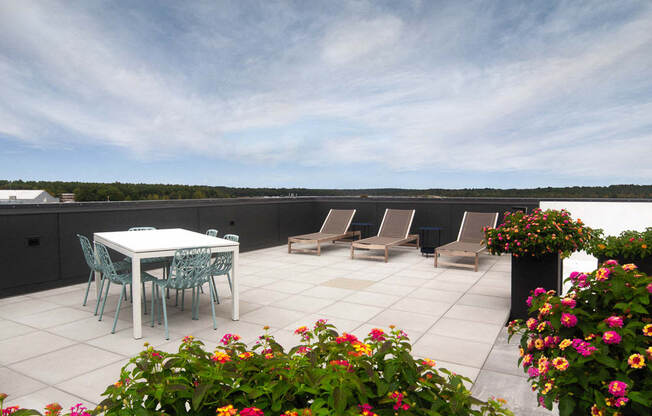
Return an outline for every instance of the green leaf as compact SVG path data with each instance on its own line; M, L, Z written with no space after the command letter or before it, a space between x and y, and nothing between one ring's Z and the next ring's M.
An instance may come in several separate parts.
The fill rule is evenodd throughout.
M648 407L651 405L650 401L645 398L644 395L639 392L629 392L628 397L633 401Z
M202 383L196 387L192 399L192 404L193 410L197 410L199 408L208 389L214 385L211 383Z
M13 413L12 414L12 415L19 416L36 415L41 416L41 413L33 409L20 409Z
M633 303L631 306L631 310L638 313L646 315L648 314L648 311L641 305L637 303Z
M337 414L343 414L344 410L346 407L346 403L345 394L344 390L340 387L338 385L333 391L334 406Z
M560 399L559 406L560 416L571 416L576 405L575 400L573 399L569 396L565 396Z

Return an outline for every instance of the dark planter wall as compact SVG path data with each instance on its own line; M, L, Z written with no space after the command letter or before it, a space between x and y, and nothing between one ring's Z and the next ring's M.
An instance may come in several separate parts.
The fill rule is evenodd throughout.
M124 230L133 226L154 226L158 228L184 228L200 232L210 228L218 228L220 235L230 232L241 236L241 252L287 243L288 236L312 232L318 229L330 208L354 208L358 210L354 222L373 222L371 233L376 234L386 208L416 209L412 232L417 234L419 226L439 226L444 228L441 235L442 244L456 239L464 211L502 212L520 207L531 209L538 207L539 199L469 199L324 197L326 198L251 198L208 200L108 202L30 205L0 205L0 298L84 281L89 275L75 234L82 234L92 238L93 232Z

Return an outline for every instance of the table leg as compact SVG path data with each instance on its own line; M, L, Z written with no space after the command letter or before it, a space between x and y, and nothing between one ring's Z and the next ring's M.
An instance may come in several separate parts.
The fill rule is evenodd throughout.
M232 258L231 282L232 284L232 320L239 320L239 279L238 275L239 259L239 246L236 246L233 251Z
M132 288L133 292L132 297L134 299L132 307L133 315L133 335L135 339L142 338L141 305L141 299L142 295L141 290L141 270L140 258L134 255L132 258Z

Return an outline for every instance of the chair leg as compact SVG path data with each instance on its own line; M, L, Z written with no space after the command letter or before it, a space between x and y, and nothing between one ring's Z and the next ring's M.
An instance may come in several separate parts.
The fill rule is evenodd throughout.
M157 305L155 301L156 297L156 293L155 293L157 285L154 282L152 285L151 307L151 327L154 327L155 323Z
M145 283L144 282L140 282L142 283L142 287L143 305L143 311L144 315L146 315L148 314L147 309L147 305L146 292Z
M158 324L161 325L161 317L162 313L161 308L162 310L163 306L159 305L158 314ZM164 292L158 285L156 288L157 297L159 296L159 292L160 292L162 297L164 297Z
M162 302L161 307L163 311L164 324L165 328L165 339L169 341L169 334L167 317L166 304L166 297L165 292L166 291L160 290Z
M104 284L105 280L103 276L102 277L100 281L99 296L97 300L95 309L94 313L94 317L98 315L99 304L100 305L102 298L102 293L104 288Z
M227 280L229 285L231 294L233 295L232 281L231 280L230 273L227 273L226 276L227 276Z
M215 303L213 297L213 289L215 289L214 284L211 279L210 281L209 279L210 292L211 296L211 303L210 301L212 314L213 324L214 330L216 330L217 329L215 311Z
M384 260L386 264L388 261L388 247L386 246L384 250Z
M476 252L475 256L474 271L477 272L478 270L478 265L479 257L477 253Z
M181 311L184 311L185 301L185 289L181 289L182 296L181 307Z
M351 259L354 259L354 247L355 246L351 245Z
M214 276L211 276L209 284L209 288L210 288L213 295L211 298L212 299L219 304L220 303L218 294L215 283Z
M321 252L321 246L319 241L317 241L317 255L320 256Z
M435 248L434 255L434 267L437 268L438 266L438 255L439 255L436 249Z
M83 303L83 306L86 306L87 302L87 300L93 276L93 271L91 268L90 272L87 286Z
M179 289L176 289L175 302L175 307L179 306L178 305Z
M121 305L123 296L123 294L127 292L123 290L120 295L118 302L116 311L113 324L111 333L113 334L115 333L115 329L117 322ZM126 285L123 285L123 289L124 287Z
M105 295L103 300L98 321L100 321L102 320L103 312L105 307L106 301L108 297L109 287L110 289L111 280L107 279L108 281L107 283Z

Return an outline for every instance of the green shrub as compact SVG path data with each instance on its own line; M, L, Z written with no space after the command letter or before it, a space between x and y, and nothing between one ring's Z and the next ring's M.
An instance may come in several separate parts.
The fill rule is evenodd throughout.
M628 259L642 259L652 255L652 227L648 227L644 232L632 231L633 230L624 231L618 236L604 236L602 230L596 230L596 237L590 241L587 248L587 252L599 258L613 258L620 257Z
M650 301L652 289L652 278L638 271L632 263L620 267L615 260L610 260L589 275L574 272L568 277L573 286L565 297L556 296L554 292L538 287L527 300L531 317L526 322L518 321L510 322L510 339L515 334L520 334L521 357L518 362L528 374L533 390L537 392L539 404L551 410L554 402L558 402L561 416L580 414L603 415L648 414L652 401L652 370L648 363L652 356L652 319L650 315Z

